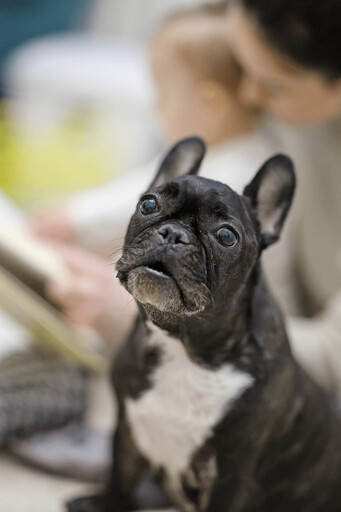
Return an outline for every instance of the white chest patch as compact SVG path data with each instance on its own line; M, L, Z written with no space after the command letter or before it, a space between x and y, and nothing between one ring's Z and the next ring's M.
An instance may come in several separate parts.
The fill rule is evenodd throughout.
M162 358L152 377L152 386L138 400L126 399L127 416L135 443L143 455L156 467L164 467L174 491L178 487L179 477L188 467L195 452L211 434L213 428L245 390L253 384L254 379L250 374L239 371L232 364L227 364L216 370L207 369L192 362L181 342L150 323L152 332L149 345L162 347Z

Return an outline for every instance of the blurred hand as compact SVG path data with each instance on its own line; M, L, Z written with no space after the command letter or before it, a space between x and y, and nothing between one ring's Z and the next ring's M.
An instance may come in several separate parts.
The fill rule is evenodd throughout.
M109 265L103 258L69 245L53 244L53 248L57 251L71 272L73 277L72 285L67 288L57 280L50 282L47 288L47 293L51 300L60 306L67 322L72 326L93 328L104 338L115 343L124 335L131 324L136 308L130 295L120 284L115 275L114 267Z
M62 206L57 206L48 208L32 215L27 220L27 226L29 230L33 235L44 239L48 239L60 242L69 242L74 241L75 237L74 227L72 221L67 212L66 208Z

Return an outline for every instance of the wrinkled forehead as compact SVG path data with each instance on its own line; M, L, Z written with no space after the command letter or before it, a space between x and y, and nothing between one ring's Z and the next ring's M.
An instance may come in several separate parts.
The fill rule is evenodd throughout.
M197 176L186 175L177 178L155 189L162 196L179 203L184 214L189 214L222 218L233 218L242 222L246 222L249 218L244 198L240 196L227 185L221 183L216 181Z

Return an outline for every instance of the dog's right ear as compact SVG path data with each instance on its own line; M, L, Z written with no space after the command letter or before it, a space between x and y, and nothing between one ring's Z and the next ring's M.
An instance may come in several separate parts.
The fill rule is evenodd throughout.
M190 137L180 141L171 148L164 158L154 179L149 188L159 186L177 177L187 174L197 174L206 152L206 146L203 140L199 137Z

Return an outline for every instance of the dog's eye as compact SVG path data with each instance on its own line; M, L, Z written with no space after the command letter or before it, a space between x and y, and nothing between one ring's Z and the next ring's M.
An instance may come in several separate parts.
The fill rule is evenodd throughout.
M222 245L230 247L236 244L237 240L237 236L236 235L231 229L227 228L222 228L217 232L217 236L219 241Z
M143 201L140 208L142 212L142 213L146 215L154 213L157 209L157 203L155 199L153 198L148 198Z

